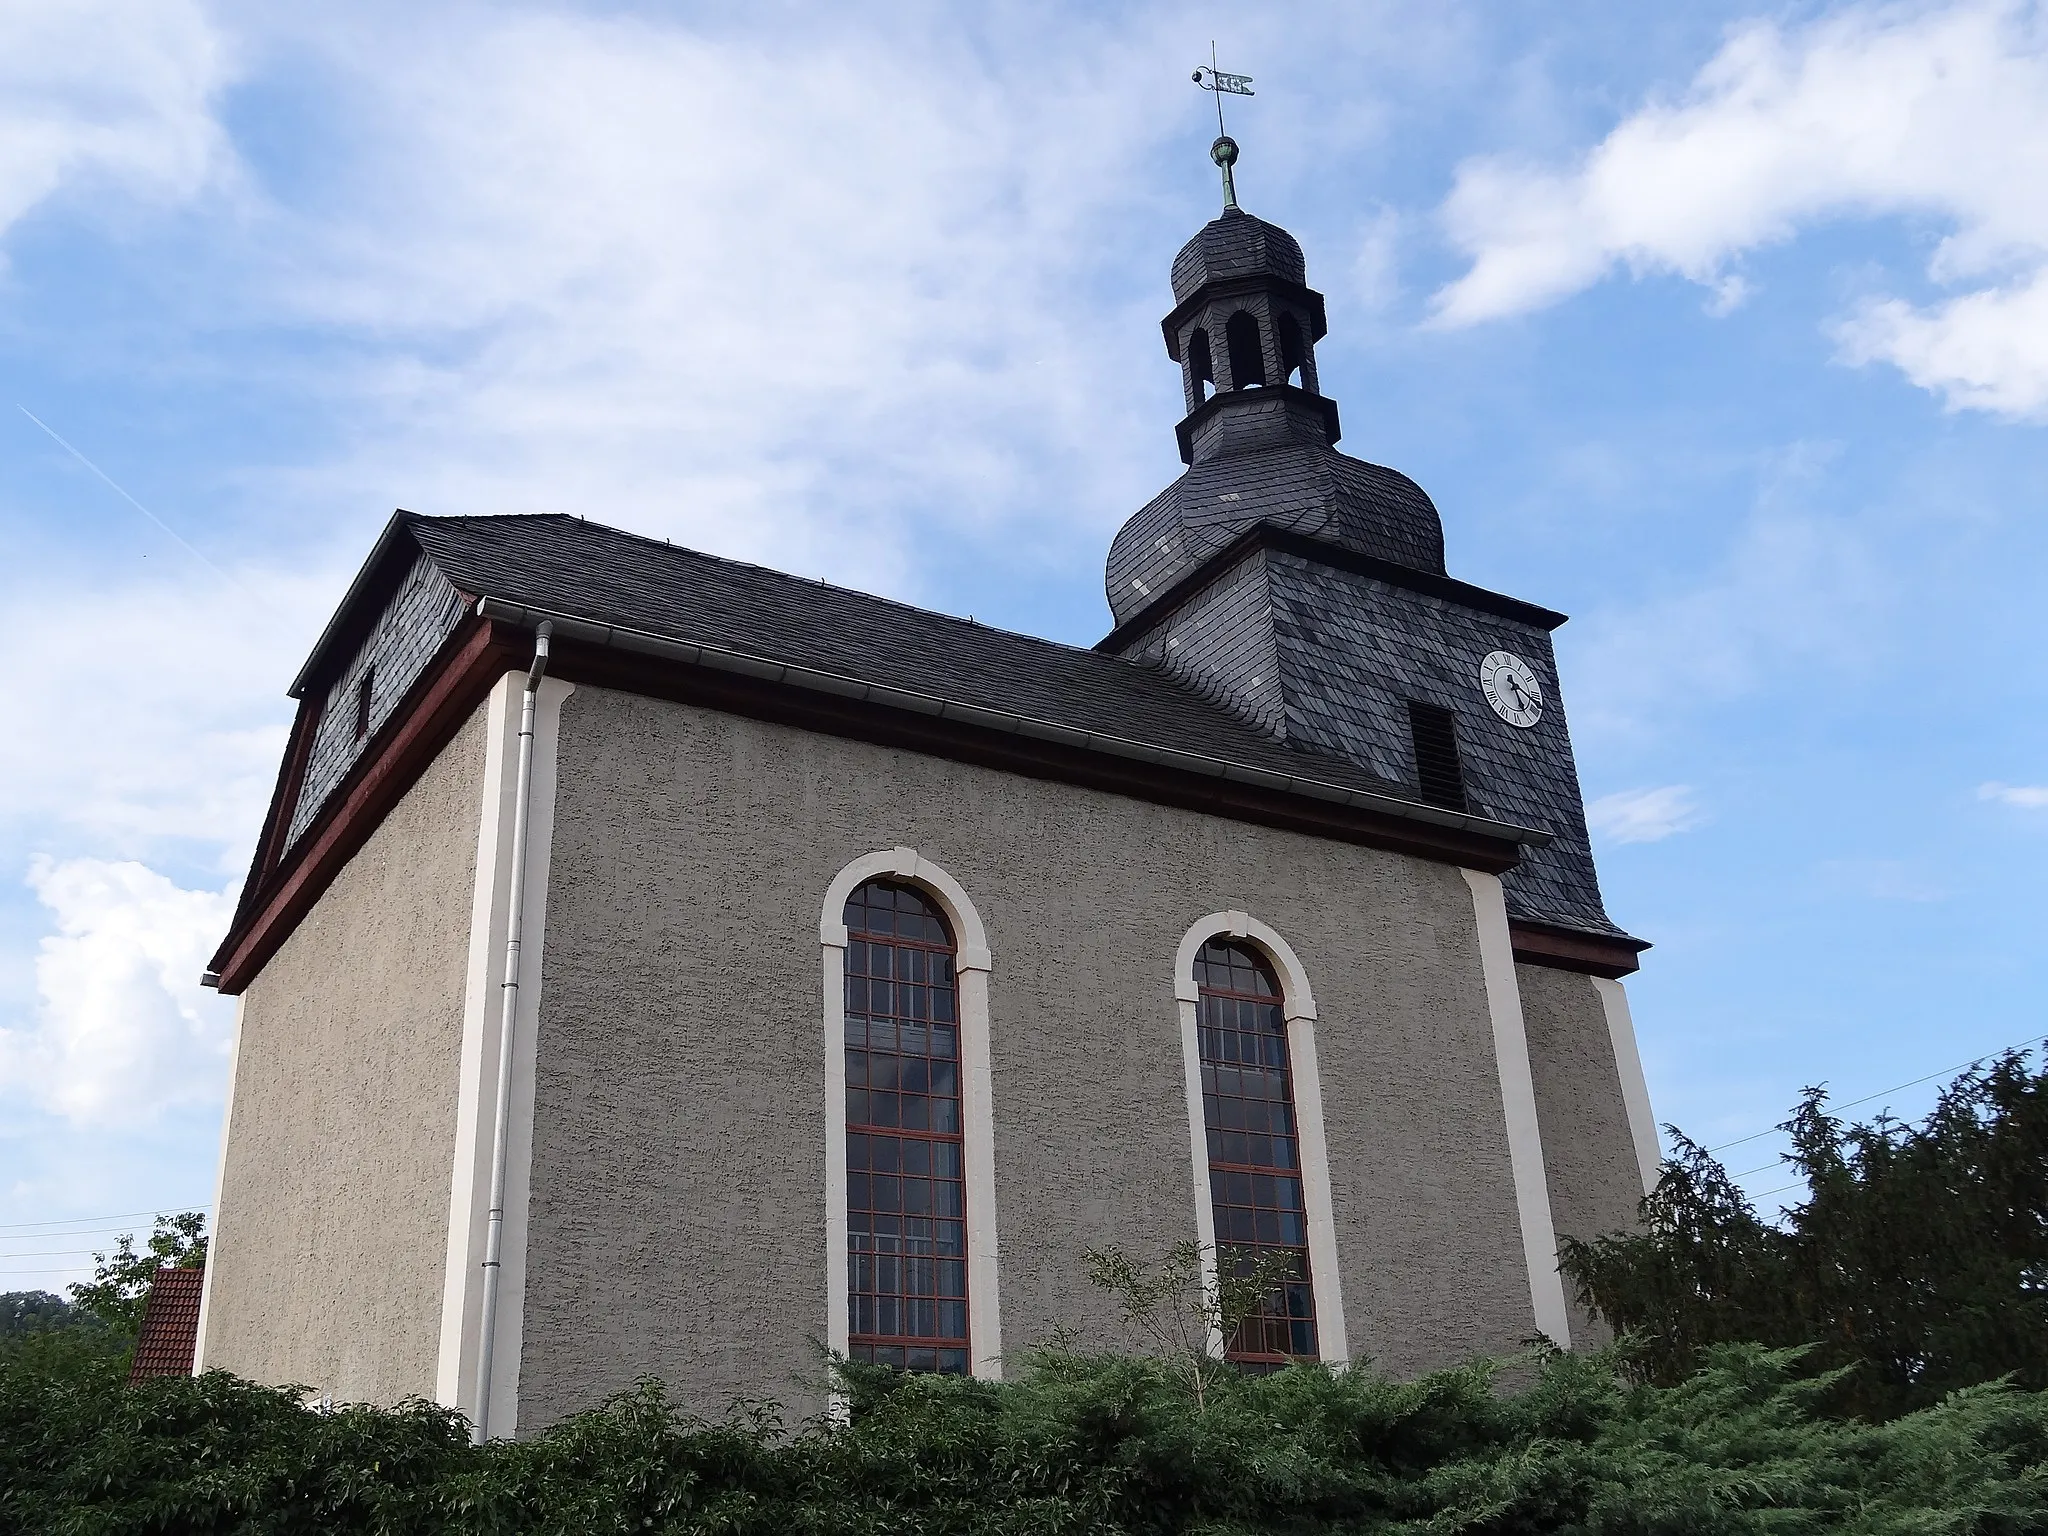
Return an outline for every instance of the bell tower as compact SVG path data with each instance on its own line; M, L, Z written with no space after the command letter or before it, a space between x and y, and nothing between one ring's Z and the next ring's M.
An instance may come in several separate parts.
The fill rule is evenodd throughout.
M1225 211L1181 251L1170 272L1176 306L1162 323L1169 355L1182 364L1187 410L1192 416L1213 394L1231 394L1254 388L1299 386L1306 394L1320 398L1313 348L1327 330L1322 296L1305 286L1305 264L1300 247L1286 231L1244 213L1235 201L1233 181L1227 179ZM1219 137L1213 153L1228 175L1240 153L1234 140ZM1330 441L1337 436L1331 407Z
M1157 667L1303 754L1341 758L1383 780L1391 791L1450 814L1473 813L1532 827L1550 836L1504 879L1518 952L1610 976L1633 970L1641 947L1607 919L1600 897L1549 636L1565 615L1454 579L1446 571L1441 520L1432 500L1406 475L1341 453L1338 404L1322 393L1314 348L1329 332L1323 295L1308 286L1303 249L1289 232L1240 208L1233 179L1239 147L1225 135L1211 151L1224 176L1224 208L1179 251L1170 268L1174 306L1161 323L1167 355L1181 367L1186 413L1175 429L1185 472L1120 528L1110 548L1105 584L1116 627L1096 648Z

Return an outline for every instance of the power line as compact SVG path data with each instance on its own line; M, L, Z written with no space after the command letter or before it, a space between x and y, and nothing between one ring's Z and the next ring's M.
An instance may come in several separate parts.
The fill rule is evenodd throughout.
M209 1202L158 1209L10 1224L0 1223L0 1232L64 1226L77 1226L81 1223L116 1221L141 1217L172 1216L193 1212L208 1213L211 1208ZM81 1227L77 1234L42 1231L35 1235L83 1235L98 1230L113 1230Z
M2048 1040L2048 1033L2013 1045L1995 1049L1973 1059L1867 1095L1861 1098L1828 1106L1832 1112L1859 1106L1893 1093L1959 1072L1991 1058L2009 1052L2025 1050ZM1704 1150L1711 1154L1780 1132L1780 1128L1775 1126ZM1764 1171L1761 1167L1750 1172Z
M0 1243L16 1240L58 1236L92 1236L98 1234L116 1234L137 1228L138 1223L132 1220L92 1221L82 1218L75 1222L59 1222L24 1224L41 1230L18 1230L0 1229ZM180 1213L166 1212L143 1214L168 1215Z

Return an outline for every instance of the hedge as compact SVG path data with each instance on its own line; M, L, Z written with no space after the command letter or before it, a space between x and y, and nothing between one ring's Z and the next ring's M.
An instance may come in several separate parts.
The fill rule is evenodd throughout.
M109 1357L66 1352L55 1334L0 1355L0 1530L49 1536L120 1532L453 1532L949 1533L1577 1532L1669 1536L2048 1532L2048 1397L1998 1384L1968 1388L1922 1410L1876 1424L1829 1415L1822 1406L1835 1378L1807 1370L1798 1351L1721 1345L1698 1372L1668 1386L1635 1382L1613 1359L1546 1354L1395 1382L1370 1372L1298 1366L1261 1378L1218 1367L1199 1410L1179 1377L1153 1359L1041 1353L1004 1384L850 1371L851 1421L786 1423L768 1406L742 1406L715 1424L682 1414L654 1382L528 1439L471 1447L460 1416L426 1403L318 1410L294 1394L218 1373L125 1386Z

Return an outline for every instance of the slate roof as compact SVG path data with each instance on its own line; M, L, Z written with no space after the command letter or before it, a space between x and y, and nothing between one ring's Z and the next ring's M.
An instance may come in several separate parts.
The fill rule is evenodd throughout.
M1263 522L1438 576L1445 572L1443 533L1439 514L1423 488L1401 472L1347 456L1321 442L1296 439L1255 452L1211 458L1204 457L1124 524L1113 540L1105 572L1107 598L1119 626L1136 617L1177 578L1196 568L1249 528ZM1237 410L1278 409L1254 398Z
M1206 225L1176 255L1170 272L1175 303L1183 302L1208 283L1252 276L1274 276L1298 286L1305 286L1305 259L1299 243L1284 229L1233 207Z
M1151 666L934 612L861 592L707 554L559 514L437 518L401 513L412 536L454 585L467 593L812 668L1070 727L1412 801L1415 791L1344 760L1286 746Z
M160 1268L152 1277L129 1377L130 1383L156 1377L191 1375L195 1357L198 1322L204 1275L204 1268Z

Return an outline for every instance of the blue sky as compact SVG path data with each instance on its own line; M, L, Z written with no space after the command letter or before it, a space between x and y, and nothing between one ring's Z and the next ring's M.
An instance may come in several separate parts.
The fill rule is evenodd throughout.
M231 1008L195 987L244 869L289 718L283 688L388 512L568 511L1082 644L1107 628L1100 567L1113 528L1174 474L1178 379L1157 341L1170 255L1215 208L1208 101L1187 80L1212 38L1261 93L1235 110L1243 202L1298 234L1330 309L1321 378L1343 407L1347 450L1412 473L1438 501L1456 574L1569 612L1560 661L1612 915L1656 944L1631 991L1657 1113L1710 1145L1771 1125L1809 1081L1852 1099L2045 1031L2037 964L2048 819L2041 600L2048 459L2048 13L2027 4L1651 7L1602 3L1022 6L360 5L328 11L172 0L0 5L0 677L0 1288L60 1284L122 1214L210 1199ZM1730 1154L1736 1170L1771 1163L1769 1139ZM1927 1086L1880 1101L1917 1113Z

